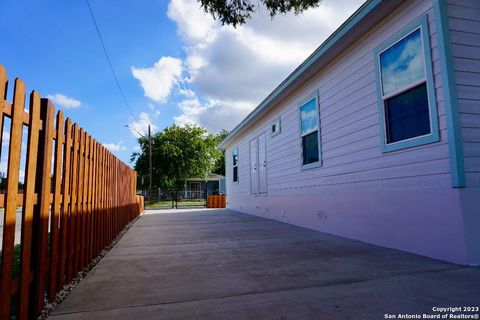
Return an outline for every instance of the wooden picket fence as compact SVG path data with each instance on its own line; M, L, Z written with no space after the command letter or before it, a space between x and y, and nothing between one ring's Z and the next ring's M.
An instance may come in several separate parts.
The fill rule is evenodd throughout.
M209 208L226 208L226 196L224 195L209 195L207 198L207 202L206 207Z
M0 320L4 320L14 316L18 319L31 319L40 314L44 306L45 300L54 301L57 292L68 283L99 254L101 250L111 242L125 226L143 211L143 197L136 196L136 172L114 156L104 147L76 124L65 118L61 110L56 113L50 101L41 98L38 92L34 91L30 94L28 113L25 109L25 86L22 80L16 78L14 86L13 103L7 102L7 77L4 67L0 65L0 133L3 133L5 117L10 118L10 134L7 165L8 171L5 194L0 194L0 207L4 208L3 240L1 250L0 289ZM19 189L19 173L21 169L22 135L24 126L28 127L28 138L26 144L25 174L23 191ZM21 210L21 238L19 260L15 259L14 245L17 210ZM15 262L18 274L13 274Z

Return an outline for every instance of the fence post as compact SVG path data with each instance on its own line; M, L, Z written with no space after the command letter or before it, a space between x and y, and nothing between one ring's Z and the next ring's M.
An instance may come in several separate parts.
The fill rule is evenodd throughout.
M0 288L0 299L2 306L0 310L0 319L8 319L10 311L11 299L13 266L15 229L16 210L20 163L21 142L22 138L24 104L25 96L25 86L21 80L15 79L15 85L14 96L10 134L9 155L8 162L8 175L5 199L4 225L3 230L2 255L0 278L1 287Z
M82 245L82 233L84 213L83 210L83 191L84 185L83 181L84 175L84 168L85 160L84 162L85 148L85 132L83 128L80 128L80 141L78 153L78 180L76 203L76 214L77 220L76 220L75 243L76 243L74 255L74 260L73 269L75 274L81 269L80 260Z
M35 198L35 191L37 158L40 123L40 95L36 92L32 92L30 97L29 118L28 144L27 152L24 194L23 204L22 225L21 241L20 280L19 295L18 293L19 309L18 316L20 320L28 319L29 315L33 313L30 307L31 260L32 248L32 242L33 214Z
M175 190L175 208L178 209L178 190Z
M58 110L56 124L56 128L54 134L56 138L54 158L54 162L53 189L54 187L53 196L53 204L51 213L50 240L50 283L48 293L48 297L51 302L54 299L57 288L58 253L59 231L60 207L61 195L60 197L61 187L61 174L63 139L63 112Z
M92 238L93 222L92 215L93 217L92 206L93 182L93 176L94 164L93 160L94 148L94 139L91 137L89 137L89 143L90 147L89 152L89 174L88 197L88 201L87 208L88 208L87 238L86 259L86 263L89 264L92 258Z
M34 296L34 308L36 315L42 311L44 304L44 295L46 288L46 278L45 274L47 270L48 230L48 226L50 206L51 172L52 147L54 118L53 113L54 112L53 105L46 99L41 99L41 117L43 121L43 130L40 134L37 167L37 184L38 204L34 213L37 226L34 241L37 245L35 252L37 253L34 263L35 267Z
M73 139L72 148L72 164L70 172L71 176L70 181L71 181L70 198L70 212L68 240L68 248L67 271L67 283L71 282L75 273L74 268L74 255L76 243L75 242L75 225L77 221L77 209L76 205L77 199L77 170L78 158L79 136L79 129L77 124L74 124L72 130Z
M205 192L205 196L204 194L205 199L205 203L204 205L205 209L207 207L208 195L208 190L206 185Z
M60 247L60 259L57 284L57 291L65 282L66 260L68 259L67 250L67 229L70 227L68 222L72 220L69 216L70 208L70 176L71 164L72 132L72 127L71 120L67 118L65 125L65 130L63 162L63 173L62 196L62 209L60 222L61 226L61 232L60 236L61 240Z

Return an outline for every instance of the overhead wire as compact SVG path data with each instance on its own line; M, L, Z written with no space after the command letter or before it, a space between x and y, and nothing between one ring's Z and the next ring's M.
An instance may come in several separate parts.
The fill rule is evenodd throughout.
M89 9L90 14L92 18L96 31L104 52L106 58L109 66L114 78L118 89L129 112L135 120L136 121L138 121L129 104L115 72L108 53L102 37L96 20L94 15L93 10L89 2L89 0L85 0Z
M141 133L133 127L128 124L126 124L125 127L127 127L133 130L139 135L145 139L149 140L148 139L147 137L146 137Z

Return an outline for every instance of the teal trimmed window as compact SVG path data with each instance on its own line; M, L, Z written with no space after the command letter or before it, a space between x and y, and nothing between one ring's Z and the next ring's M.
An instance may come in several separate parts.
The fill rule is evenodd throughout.
M430 46L427 16L423 16L375 49L374 53L379 111L380 132L382 151L386 152L398 150L439 141L438 119L430 51Z
M317 92L307 98L301 103L299 108L300 120L301 145L302 155L302 169L307 169L317 167L321 165L321 150L320 127L318 99Z
M232 171L233 169L232 180L234 182L238 182L238 170L239 158L238 147L235 147L232 151Z

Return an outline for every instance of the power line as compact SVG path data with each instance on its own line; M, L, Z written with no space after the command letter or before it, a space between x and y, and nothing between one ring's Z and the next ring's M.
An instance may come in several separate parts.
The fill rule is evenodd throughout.
M127 124L124 126L133 130L138 134L145 139L147 139L146 137L132 126L129 124Z
M90 12L95 28L103 49L106 58L111 71L114 77L117 86L120 92L126 107L135 120L138 121L137 117L135 115L132 111L129 104L128 103L123 90L120 84L110 59L104 43L99 29L96 20L91 6L88 0L86 0L86 2Z

